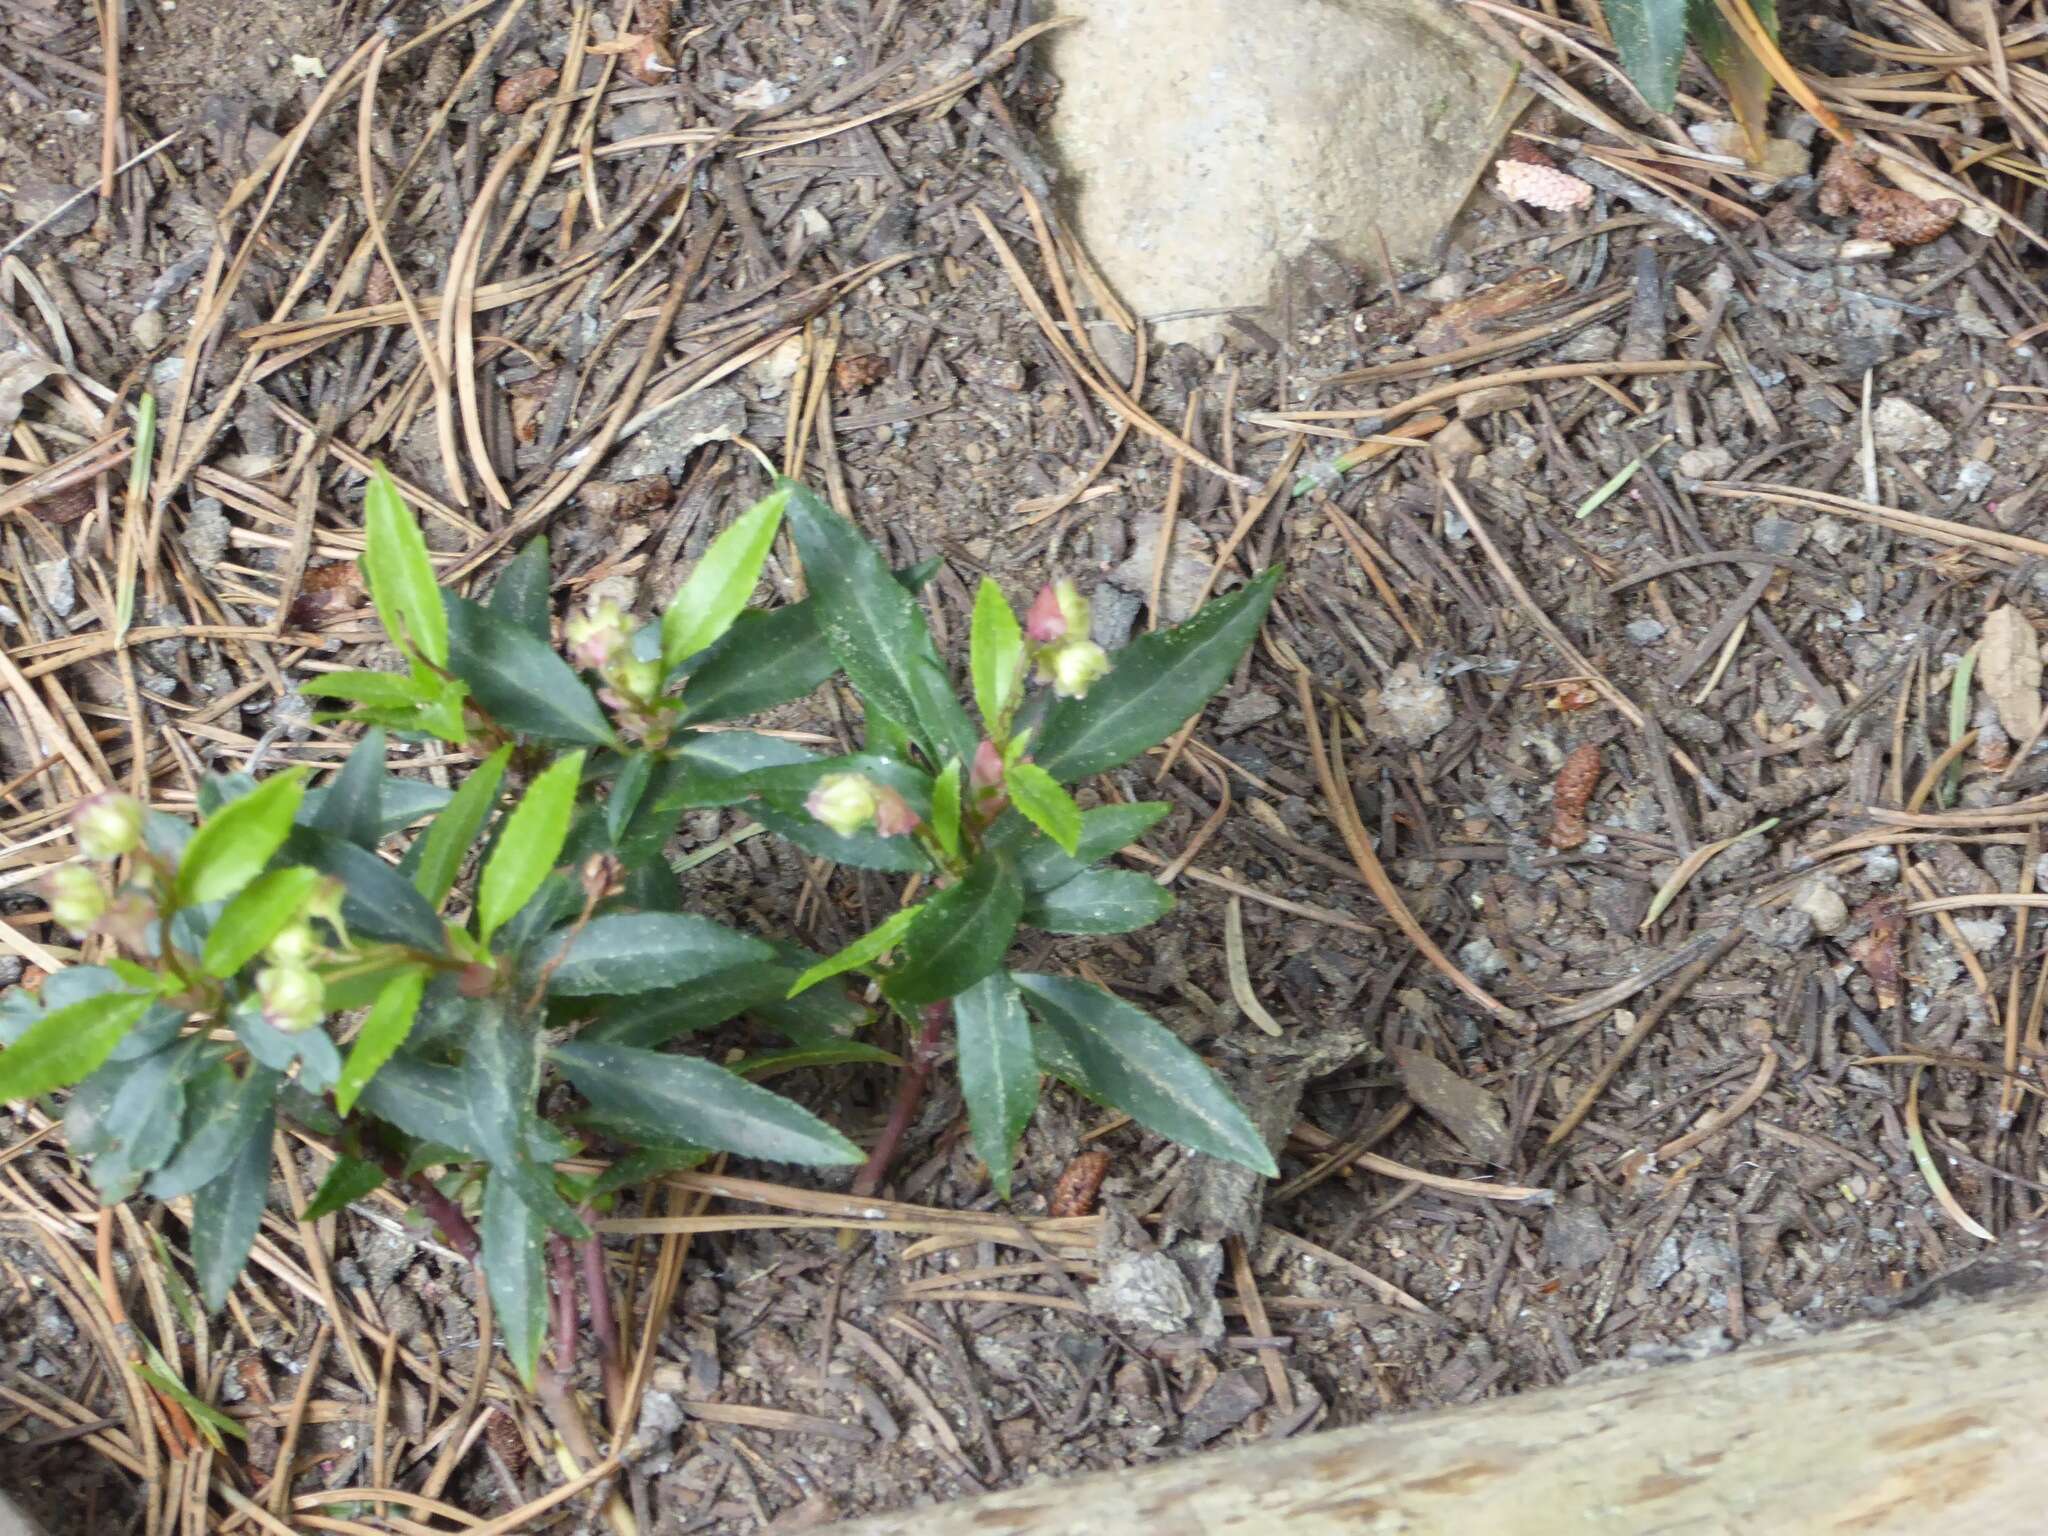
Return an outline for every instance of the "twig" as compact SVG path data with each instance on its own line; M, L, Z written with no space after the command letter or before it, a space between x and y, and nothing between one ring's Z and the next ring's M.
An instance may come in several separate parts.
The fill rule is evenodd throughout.
M852 1184L852 1194L862 1198L875 1194L883 1182L903 1137L922 1102L931 1071L935 1065L952 1012L950 1001L927 1004L922 1011L922 1029L906 1060L890 1116L866 1163Z

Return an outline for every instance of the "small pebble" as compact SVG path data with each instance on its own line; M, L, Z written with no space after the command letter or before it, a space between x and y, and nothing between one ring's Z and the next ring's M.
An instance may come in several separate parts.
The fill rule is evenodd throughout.
M1951 446L1952 435L1944 425L1920 406L1899 396L1889 396L1877 405L1870 416L1874 443L1878 448L1897 453L1939 452Z
M1848 921L1848 909L1843 897L1823 881L1811 879L1802 884L1794 894L1791 904L1792 909L1805 913L1817 931L1825 935L1832 935L1841 931Z
M1758 520L1753 533L1755 547L1768 553L1790 556L1796 553L1808 535L1808 529L1803 523L1776 517L1767 516Z
M1638 646L1649 646L1661 640L1668 631L1662 622L1652 618L1643 618L1632 621L1625 626L1625 635L1630 642Z

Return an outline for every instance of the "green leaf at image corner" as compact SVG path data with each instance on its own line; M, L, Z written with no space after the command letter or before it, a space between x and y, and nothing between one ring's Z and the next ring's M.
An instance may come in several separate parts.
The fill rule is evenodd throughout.
M998 970L958 995L953 1006L960 1082L975 1150L989 1169L996 1192L1006 1200L1010 1195L1017 1147L1037 1105L1040 1091L1040 1073L1033 1046L1030 1021L1016 986L1007 974Z
M1071 783L1126 763L1173 734L1221 689L1259 632L1283 570L1276 564L1235 594L1208 604L1178 627L1149 633L1113 655L1112 670L1092 686L1085 697L1056 699L1031 747L1037 765L1061 783Z
M898 1003L923 1004L954 997L997 969L1014 938L1023 906L1023 890L1012 861L1002 855L984 852L961 880L931 899L903 937L899 962L884 976L883 989Z
M224 899L237 893L260 873L290 833L303 796L304 768L294 767L265 781L255 790L231 802L206 819L188 845L177 872L177 894L183 903L194 904Z
M498 789L513 751L509 745L500 748L475 767L422 836L422 851L412 876L414 887L428 903L437 909L454 885L463 864L488 821L496 802Z
M1605 0L1604 11L1624 71L1654 110L1668 113L1674 109L1678 75L1687 36L1687 0Z
M106 993L86 998L44 1014L0 1054L0 1103L27 1100L78 1083L102 1065L155 1001L148 994Z
M448 628L442 593L420 527L385 467L380 463L374 470L366 490L364 505L365 552L360 563L379 619L393 643L412 650L435 667L446 668L449 657Z
M924 908L920 902L901 909L832 955L823 959L800 974L789 987L786 996L794 998L820 982L852 970L864 970L897 945Z
M1230 1091L1188 1046L1158 1021L1100 987L1066 978L1041 974L1011 973L1029 1008L1057 1042L1085 1092L1171 1140L1272 1177L1277 1171L1269 1148Z
M532 781L518 805L510 812L478 882L477 936L484 945L533 895L553 868L566 841L586 753L580 750L558 759Z
M753 592L781 523L789 492L780 487L745 512L715 537L664 611L661 626L661 660L665 673L708 647L732 627Z
M1037 827L1062 851L1071 857L1077 854L1083 827L1081 811L1073 798L1053 776L1033 762L1018 762L1005 770L1004 784L1018 813Z
M336 1111L345 1116L350 1112L364 1087L404 1043L415 1023L428 977L423 969L400 973L385 984L370 1009L350 1049L334 1089Z

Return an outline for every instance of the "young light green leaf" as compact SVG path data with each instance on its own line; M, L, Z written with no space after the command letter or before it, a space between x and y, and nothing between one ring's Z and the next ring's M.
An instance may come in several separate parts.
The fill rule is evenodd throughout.
M143 1357L132 1366L143 1380L181 1406L215 1452L225 1453L226 1448L224 1436L247 1440L247 1432L240 1423L199 1398L187 1388L153 1342L138 1332L135 1337Z
M555 761L531 783L521 801L508 816L478 883L477 936L485 944L530 899L554 866L566 840L580 782L585 753L579 750Z
M853 970L866 970L885 954L896 947L923 909L921 902L901 909L832 955L823 959L800 974L788 988L786 996L792 999L820 982Z
M957 859L960 852L960 837L963 766L958 758L952 758L933 784L930 820L933 834L946 854Z
M923 912L904 936L900 961L883 979L884 990L899 1003L922 1004L954 997L997 969L1014 937L1023 906L1023 891L1012 862L1003 855L984 852L963 878L925 904Z
M1085 1092L1170 1139L1271 1177L1277 1170L1264 1140L1228 1090L1187 1046L1162 1024L1099 987L1057 976L1011 973L1029 1008L1059 1043Z
M1276 565L1237 593L1204 606L1194 617L1176 628L1149 633L1114 655L1114 668L1081 698L1058 699L1048 713L1033 749L1037 764L1061 783L1070 783L1122 764L1169 737L1222 687L1256 636L1269 607L1282 569Z
M319 871L302 865L268 871L242 890L219 915L206 936L201 963L208 975L223 978L235 975L300 914L321 877Z
M190 1229L191 1252L203 1303L209 1312L219 1312L243 1267L260 1227L268 1191L274 1111L261 1117L254 1133L247 1138L225 1169L193 1195Z
M1606 0L1604 10L1623 69L1654 110L1667 113L1673 110L1678 75L1686 41L1687 0Z
M1049 932L1067 934L1108 934L1129 932L1158 921L1175 907L1174 895L1148 876L1132 870L1096 869L1083 872L1048 891L1032 894L1027 900L1021 922Z
M811 1164L847 1164L864 1160L860 1148L797 1104L698 1058L571 1040L555 1047L551 1055L566 1077L585 1095L607 1126L658 1143L680 1142L767 1160Z
M1071 857L1077 853L1083 828L1081 811L1071 796L1052 775L1034 763L1020 762L1006 770L1003 782L1018 813L1046 834L1057 847Z
M486 1182L481 1213L481 1260L495 1318L508 1353L522 1382L530 1387L534 1381L549 1310L544 1260L547 1226L520 1195L513 1180L494 1170Z
M614 733L597 700L572 667L546 643L497 612L448 593L446 609L453 650L450 668L468 687L479 706L501 725L521 734L546 740L611 746Z
M364 501L365 551L361 563L367 585L381 623L394 643L409 649L434 666L446 668L449 656L447 621L440 587L421 530L386 469L379 463L370 478Z
M547 985L552 996L621 996L680 985L739 964L775 958L773 949L763 942L691 913L639 913L599 915L578 933L562 935L532 959L535 975L553 965Z
M1031 1026L1017 988L1007 974L997 970L953 999L959 1076L975 1150L988 1167L998 1195L1009 1198L1017 1147L1040 1098L1040 1075L1032 1043Z
M422 837L422 852L412 877L415 890L437 909L453 886L463 864L490 817L513 748L508 745L499 748L473 769Z
M550 598L551 569L548 540L543 535L529 541L500 574L486 603L493 613L545 644L550 642L551 603Z
M228 804L201 824L188 846L177 873L177 893L182 903L194 904L224 899L237 893L260 873L289 835L303 796L304 769L296 766L265 781L257 789Z
M44 1014L0 1054L0 1103L27 1100L79 1082L99 1067L155 1001L148 994L114 993L89 997Z
M352 1045L334 1090L336 1111L345 1116L351 1111L361 1090L404 1043L416 1019L427 978L424 970L414 970L402 973L388 982L378 995Z
M780 524L788 497L787 490L779 489L754 505L715 538L665 610L662 620L662 663L666 671L709 647L733 625L754 590Z
M984 576L978 588L971 624L970 661L975 698L986 730L993 736L1012 707L1024 655L1022 630L1013 610L995 580Z
M1171 808L1166 802L1130 802L1092 808L1082 813L1082 831L1072 856L1047 839L1034 835L1032 826L1020 816L1001 818L989 832L985 845L1010 853L1017 860L1020 878L1029 892L1047 891L1073 878L1093 863L1132 844L1166 816Z
M339 1157L308 1203L302 1219L311 1222L335 1214L369 1195L385 1182L387 1176L379 1164L346 1154Z
M803 486L785 479L777 488L787 491L787 518L817 603L819 630L869 707L909 727L933 763L955 755L969 762L980 737L948 687L921 607L897 581L876 549L849 523Z
M414 708L423 700L421 683L405 673L346 670L312 675L300 683L299 691L308 697L337 699L381 709L406 710Z

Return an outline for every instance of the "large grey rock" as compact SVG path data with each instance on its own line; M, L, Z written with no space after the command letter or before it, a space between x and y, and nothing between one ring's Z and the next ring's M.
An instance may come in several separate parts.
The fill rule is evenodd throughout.
M1081 20L1053 34L1049 57L1062 86L1052 128L1055 149L1071 181L1082 242L1124 299L1143 315L1266 303L1283 261L1322 241L1361 263L1376 264L1379 235L1400 259L1421 259L1474 186L1510 117L1501 107L1511 79L1505 65L1432 0L1055 0L1054 10ZM1164 339L1200 339L1219 323L1208 317L1163 325Z

